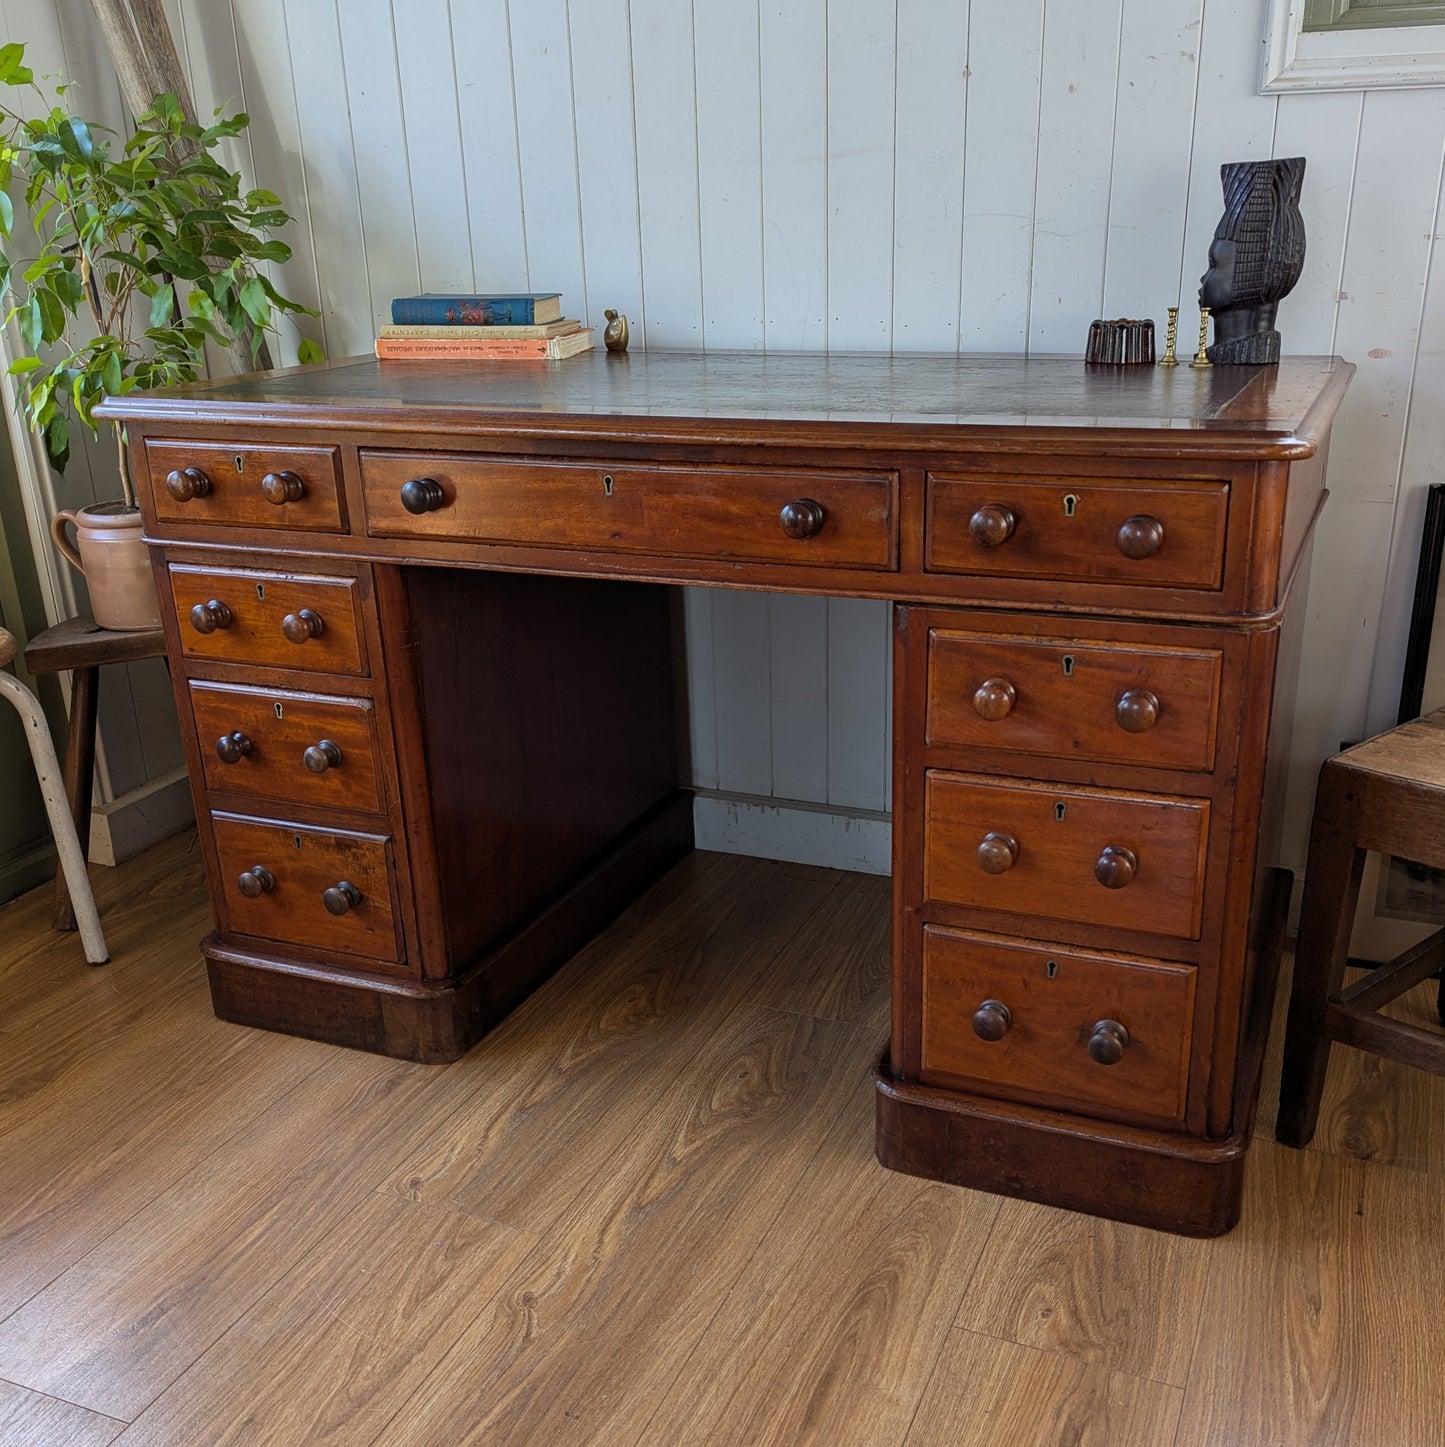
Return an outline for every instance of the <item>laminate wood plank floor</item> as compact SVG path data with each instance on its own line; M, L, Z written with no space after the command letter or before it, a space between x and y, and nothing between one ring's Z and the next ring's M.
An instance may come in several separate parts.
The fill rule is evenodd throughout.
M0 908L0 1444L51 1447L97 1444L644 1444L1138 1444L1142 1447L1317 1443L1431 1447L1445 1440L1445 1380L1434 1366L1433 1330L1445 1289L1445 1082L1337 1047L1317 1141L1300 1153L1272 1142L1280 1021L1276 1025L1242 1225L1221 1241L1197 1242L884 1172L873 1159L870 1069L887 1033L887 881L723 855L693 854L462 1060L450 1066L417 1066L225 1024L211 1016L197 943L209 920L199 857L186 836L95 878L114 961L89 970L74 936L50 932L48 888ZM1433 985L1398 1002L1403 1016L1429 1023Z

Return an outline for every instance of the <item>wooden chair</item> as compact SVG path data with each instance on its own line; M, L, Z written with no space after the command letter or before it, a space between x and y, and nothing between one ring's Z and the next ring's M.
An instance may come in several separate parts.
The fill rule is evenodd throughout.
M1378 1015L1380 1008L1445 967L1445 929L1343 989L1342 985L1366 851L1374 850L1436 868L1445 868L1445 708L1347 750L1323 766L1317 791L1285 1044L1277 1139L1296 1148L1308 1144L1314 1133L1332 1043L1338 1042L1445 1076L1445 1034ZM1445 985L1443 981L1436 1007L1445 1021Z
M47 721L34 694L4 669L16 655L14 636L0 628L0 695L8 699L21 715L61 863L58 874L72 901L87 960L94 965L107 963L108 953L88 876L85 855L81 847L63 788L60 768L49 733Z
M59 623L32 638L25 650L26 666L33 676L70 670L73 681L63 782L83 857L88 856L91 827L92 797L100 666L164 656L164 635L161 629L118 631L101 627L91 618L84 615ZM76 921L63 879L57 877L52 926L63 931L76 928Z

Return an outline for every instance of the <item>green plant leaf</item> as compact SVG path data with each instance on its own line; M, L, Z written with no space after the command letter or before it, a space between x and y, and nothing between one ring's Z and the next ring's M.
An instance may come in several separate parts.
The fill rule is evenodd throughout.
M174 291L172 285L161 285L151 298L149 313L149 326L154 327L163 327L171 321L175 313L175 304Z
M68 268L62 267L50 276L50 286L70 312L76 313L85 301L85 293L84 284L79 274Z
M70 455L68 421L64 413L57 410L46 423L44 435L47 453L52 464L58 472L63 472Z
M105 392L112 395L120 393L123 376L122 360L118 351L111 350L105 356L100 373L101 384Z
M259 278L253 277L244 282L239 293L240 302L247 315L257 327L265 327L270 315L270 306L265 287Z
M38 288L34 294L34 299L38 305L41 318L41 337L44 342L55 342L64 332L66 316L65 310L59 298L49 288Z
M13 375L22 375L38 369L44 365L39 356L27 355L15 359L8 368L8 374Z
M13 203L6 190L0 189L0 233L7 237L11 235L13 224Z
M9 43L0 48L0 81L7 81L19 66L23 58L24 45L16 43Z
M27 348L33 351L40 347L42 332L42 317L38 297L32 295L19 311L18 318L22 338Z
M74 160L84 162L92 159L95 149L89 129L85 122L76 117L68 117L58 124L56 133L60 145L66 156Z
M298 344L297 355L297 362L301 365L307 365L325 360L325 353L319 344L308 338L302 338Z

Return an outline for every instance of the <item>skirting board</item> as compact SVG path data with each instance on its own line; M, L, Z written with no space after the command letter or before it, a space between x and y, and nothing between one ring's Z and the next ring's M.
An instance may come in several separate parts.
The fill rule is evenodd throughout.
M179 833L194 821L194 811L186 769L181 766L110 802L96 805L92 816L89 861L112 866L132 857L154 844Z
M888 814L869 811L849 811L815 804L698 791L693 804L695 842L697 849L736 853L887 876L891 871L891 820Z

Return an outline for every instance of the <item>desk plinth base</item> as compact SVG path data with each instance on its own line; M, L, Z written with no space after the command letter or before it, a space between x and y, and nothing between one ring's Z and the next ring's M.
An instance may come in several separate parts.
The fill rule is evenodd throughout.
M433 984L373 976L287 960L255 947L210 936L201 944L207 963L214 1012L219 1019L423 1063L445 1063L457 1059L639 895L677 864L693 848L692 793L680 790L642 819L607 855L522 928L452 979Z
M1263 880L1253 949L1253 987L1236 1080L1236 1125L1229 1137L1213 1140L1092 1120L899 1080L891 1076L886 1054L875 1070L878 1159L886 1168L1183 1235L1210 1238L1228 1233L1239 1220L1246 1156L1252 1132L1292 884L1291 871L1275 868Z

